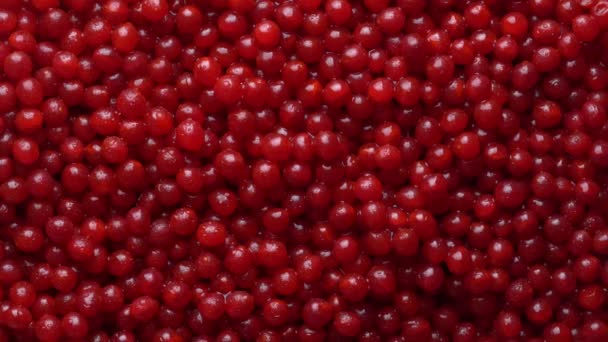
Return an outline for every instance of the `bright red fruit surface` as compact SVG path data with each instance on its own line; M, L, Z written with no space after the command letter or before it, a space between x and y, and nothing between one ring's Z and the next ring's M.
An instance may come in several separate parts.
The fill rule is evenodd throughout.
M188 342L339 342L475 342L608 342L608 0L0 0L0 341Z

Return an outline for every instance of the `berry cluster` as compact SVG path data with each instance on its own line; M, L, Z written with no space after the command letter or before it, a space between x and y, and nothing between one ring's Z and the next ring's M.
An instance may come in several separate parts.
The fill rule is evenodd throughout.
M455 341L606 342L608 333L608 0L0 0L0 341L186 342Z

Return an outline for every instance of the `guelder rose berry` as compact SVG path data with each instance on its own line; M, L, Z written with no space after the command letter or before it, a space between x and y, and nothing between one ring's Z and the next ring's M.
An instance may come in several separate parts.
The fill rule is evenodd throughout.
M0 340L5 341L303 341L606 341L608 290L608 178L606 37L608 33L608 0L453 1L447 0L279 0L179 1L175 0L0 0Z

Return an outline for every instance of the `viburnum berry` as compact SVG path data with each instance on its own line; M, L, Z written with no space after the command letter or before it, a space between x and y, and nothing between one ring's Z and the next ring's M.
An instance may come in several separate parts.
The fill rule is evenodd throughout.
M342 0L241 0L194 2L159 0L31 0L4 0L0 7L0 253L0 340L216 341L345 340L378 341L607 340L605 317L608 241L606 202L608 71L603 51L608 27L608 0L536 0L513 2L479 1L365 0L359 3Z

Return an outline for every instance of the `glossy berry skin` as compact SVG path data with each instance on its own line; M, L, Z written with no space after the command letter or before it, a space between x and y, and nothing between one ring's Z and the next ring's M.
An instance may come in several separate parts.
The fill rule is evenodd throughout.
M0 341L364 341L511 341L607 341L608 211L608 113L608 0L457 1L453 0L288 0L171 1L167 0L2 0L0 8Z

